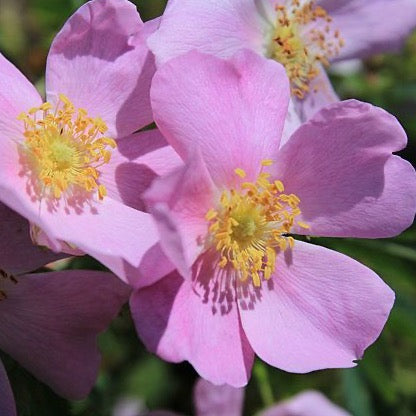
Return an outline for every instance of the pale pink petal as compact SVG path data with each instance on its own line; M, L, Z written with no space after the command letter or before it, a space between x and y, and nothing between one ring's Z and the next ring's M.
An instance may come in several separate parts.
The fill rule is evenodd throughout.
M18 278L18 283L9 282L2 285L8 297L0 302L0 347L39 379L47 384L57 393L69 399L79 399L87 395L95 382L100 362L100 358L96 342L97 335L106 328L117 314L129 295L129 288L109 273L76 270L72 271L25 275Z
M394 301L394 293L374 272L352 259L334 251L307 243L296 241L294 249L278 255L276 270L272 279L258 290L257 301L247 307L240 303L240 314L243 328L252 347L258 356L271 365L290 372L303 373L325 368L354 367L356 360L361 358L365 349L377 339L384 326ZM243 296L239 302L246 301Z
M244 389L240 388L236 388L226 385L214 385L203 379L198 379L198 380L194 388L194 403L197 416L217 416L221 415L234 416L241 416L243 411Z
M148 131L144 131L118 140L117 147L113 152L111 160L100 177L100 182L106 186L109 197L135 209L143 211L147 210L142 196L154 179L160 175L164 175L184 164L171 146L168 145L158 129ZM172 271L174 267L164 254L159 244L155 244L147 250L140 263L140 272L128 264L124 264L122 275L128 276L128 282L138 288L152 284L157 280ZM144 233L143 238L149 238Z
M192 266L197 257L204 249L203 240L208 230L208 223L204 216L216 204L215 195L216 190L214 185L200 154L196 152L184 167L180 168L168 175L154 181L153 185L145 195L150 211L157 223L161 238L160 243L166 254L184 277L188 277Z
M310 230L294 229L298 232L324 236L376 238L396 235L412 224L416 209L416 175L412 165L391 153L405 148L407 140L405 132L395 118L383 110L368 104L352 100L335 104L317 113L311 120L298 129L282 149L276 164L276 176L283 181L287 192L296 194L300 199L300 207L303 221L310 225Z
M226 383L236 387L244 386L248 380L253 360L253 353L241 328L237 306L233 297L233 290L229 287L227 291L215 284L215 277L212 281L208 274L204 276L205 282L193 283L185 280L174 272L152 286L134 292L130 301L130 306L138 334L149 350L157 354L164 359L171 362L189 361L201 376L215 384L221 384Z
M260 414L259 416L350 416L349 413L333 403L322 394L316 391L311 390L309 391L305 391L295 396L294 397L268 409Z
M402 46L404 40L416 26L416 2L412 0L335 0L319 0L318 3L327 10L333 20L331 25L339 30L342 37L345 41L345 46L341 48L340 54L337 59L346 59L356 57L362 57L392 50L396 50Z
M89 115L102 118L110 128L108 134L114 138L128 135L153 121L149 99L150 82L155 70L154 59L146 45L146 41L149 31L142 22L134 5L126 0L94 0L85 4L69 19L53 41L48 57L46 73L46 88L48 100L55 102L59 93L67 95L76 107L86 108ZM155 26L152 21L149 26L154 30Z
M15 403L12 390L5 370L0 359L0 416L17 416Z
M30 237L30 227L28 222L24 218L0 203L0 269L12 274L20 274L24 272L32 271L50 262L58 259L62 257L46 249L34 245Z
M151 96L155 119L162 133L167 140L184 159L188 156L189 150L195 146L199 147L208 169L216 184L223 185L235 179L234 168L246 168L248 177L257 176L261 160L271 158L277 152L287 111L289 99L289 87L287 78L283 67L275 62L266 60L248 50L238 52L228 61L194 51L170 61L158 70L152 84ZM247 146L247 143L255 143L255 146Z
M226 58L231 57L234 53L243 48L252 49L261 53L264 49L262 32L267 24L257 9L254 1L240 0L216 0L206 1L184 0L170 0L162 17L159 30L149 38L148 44L156 56L158 64L163 63L174 57L178 56L195 49L204 52Z
M39 106L42 102L41 97L34 87L19 70L0 53L0 139L2 143L2 152L0 152L0 166L3 166L3 156L7 161L7 152L15 148L15 143L23 140L23 123L17 119L20 113L25 112L33 107Z
M150 185L157 176L164 175L183 164L183 163L172 147L168 145L166 141L157 129L145 131L117 140L117 148L113 150L110 162L103 169L99 179L101 184L105 185L109 197L119 201L133 208L145 211L145 205L142 199L142 194Z

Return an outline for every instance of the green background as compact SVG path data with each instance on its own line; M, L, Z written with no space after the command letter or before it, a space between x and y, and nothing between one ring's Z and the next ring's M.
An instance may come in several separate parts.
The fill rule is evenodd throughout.
M276 401L287 398L305 389L317 389L356 416L394 415L392 416L416 416L416 228L413 227L395 239L377 240L333 239L314 239L313 241L347 254L374 269L396 292L396 302L388 322L379 340L367 350L363 359L355 369L321 371L305 375L293 375L270 367L258 360L255 365L252 378L246 390L245 413L251 415ZM6 365L15 394L20 416L88 416L110 416L116 403L124 397L138 398L149 409L169 409L189 415L193 413L192 388L197 376L191 366L186 363L174 365L166 363L147 352L135 334L127 306L107 332L101 336L100 343L103 354L103 364L96 386L88 398L80 402L68 402L58 397L46 386L39 382L4 354L0 354ZM416 165L416 38L414 34L408 41L400 54L376 56L365 62L359 71L347 75L331 74L336 90L343 98L353 97L381 106L398 117L409 135L409 147L400 154ZM0 0L0 51L13 62L42 90L45 61L51 41L64 22L84 2L75 0ZM144 20L160 15L164 7L164 0L137 0L136 3ZM100 268L91 258L79 258L72 262L71 267Z

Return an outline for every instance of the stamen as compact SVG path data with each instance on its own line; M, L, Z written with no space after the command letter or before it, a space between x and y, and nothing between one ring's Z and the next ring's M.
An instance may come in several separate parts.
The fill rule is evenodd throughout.
M67 96L60 94L58 103L54 112L51 112L53 106L48 102L19 115L18 119L23 121L25 129L24 135L25 140L20 149L23 167L36 182L37 191L50 198L60 199L62 195L82 191L88 194L96 192L101 201L107 194L106 187L98 182L100 174L99 168L110 161L112 149L116 148L116 143L112 138L102 136L107 130L107 126L101 118L92 118L87 115L87 111L81 108L76 109Z
M280 5L276 6L276 23L269 53L270 57L284 65L291 83L292 93L300 99L304 98L310 91L309 83L319 75L319 64L329 66L329 60L337 56L344 45L344 41L341 36L339 30L332 30L330 26L332 19L321 6L317 6L315 0L308 1L301 6L299 0L292 0L288 6ZM324 29L318 29L323 25Z
M287 236L294 224L296 218L301 212L298 206L300 202L299 198L293 194L283 194L284 187L282 182L277 180L272 183L269 178L271 174L261 171L255 182L243 182L239 188L224 190L220 196L218 206L209 210L205 217L209 224L206 242L207 247L214 247L220 256L218 267L223 268L229 267L234 270L241 281L251 278L254 286L259 287L262 279L268 280L275 270L276 262L276 249L285 250L294 246L295 241L292 236ZM261 166L270 166L273 162L269 160L261 161ZM238 167L235 172L240 178L244 170ZM309 227L301 221L297 223L304 228Z

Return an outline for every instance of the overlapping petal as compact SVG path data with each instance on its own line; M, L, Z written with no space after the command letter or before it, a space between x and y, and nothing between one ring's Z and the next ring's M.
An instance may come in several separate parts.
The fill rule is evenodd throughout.
M96 340L97 335L107 327L129 295L130 289L108 272L78 271L53 272L42 274L23 275L18 278L18 283L6 282L2 286L8 297L0 302L0 348L11 356L38 378L50 386L57 393L69 399L80 399L88 394L95 381L100 361Z
M261 52L264 48L261 30L267 24L259 13L254 1L238 0L214 0L207 2L196 2L192 0L170 0L162 17L160 26L157 32L150 37L148 43L153 52L156 56L158 64L164 63L170 59L195 49L204 52L226 58L231 57L234 53L243 48L251 49Z
M165 175L184 164L172 147L168 145L158 129L153 130L143 131L118 140L117 144L117 148L112 151L111 160L105 167L100 177L100 181L106 188L108 193L108 197L116 200L138 210L145 211L145 205L143 201L143 194L148 188L154 179L159 176Z
M259 300L252 308L240 308L242 326L255 353L267 363L287 371L303 373L323 368L346 367L354 367L356 360L361 358L365 349L377 339L386 321L394 301L394 293L374 272L352 259L336 252L317 246L297 241L293 249L278 256L278 262L272 280L260 289Z
M185 166L166 176L156 180L146 193L145 197L149 205L150 211L155 219L161 236L161 246L184 278L190 276L191 268L197 257L204 248L203 240L207 232L207 223L204 217L212 206L216 189L199 152L195 152Z

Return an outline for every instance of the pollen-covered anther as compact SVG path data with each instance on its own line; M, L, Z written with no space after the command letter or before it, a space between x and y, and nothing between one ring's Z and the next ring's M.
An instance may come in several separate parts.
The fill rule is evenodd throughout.
M314 0L301 3L296 0L292 0L290 4L276 6L277 18L269 52L270 57L284 65L291 83L292 93L302 100L310 90L310 82L319 75L319 64L329 66L329 60L337 56L344 43L339 31L331 28L332 19L323 7L317 6Z
M262 279L268 280L275 270L276 262L276 250L284 251L294 245L294 238L287 235L295 223L295 219L301 212L298 206L300 202L299 198L293 194L284 194L284 184L278 180L272 182L269 174L262 170L254 182L243 182L236 188L225 190L221 194L218 206L209 210L205 216L209 224L206 242L207 246L213 246L220 254L218 266L222 268L229 267L235 270L238 277L244 282L250 277L255 287L260 287ZM246 172L238 167L234 172L241 178L246 178ZM272 160L265 160L260 164L264 167L272 165ZM297 222L299 226L307 228L307 223Z
M60 93L59 101L54 110L52 105L48 102L19 115L18 119L23 121L25 130L24 135L25 140L19 150L22 156L25 167L29 169L31 176L37 180L38 187L43 196L60 199L62 195L68 196L78 191L85 191L90 194L96 192L99 199L103 199L107 193L105 186L99 183L100 167L110 161L112 149L116 148L116 142L111 138L103 136L107 129L105 122L100 118L93 118L88 116L87 111L81 108L76 109L68 97Z

